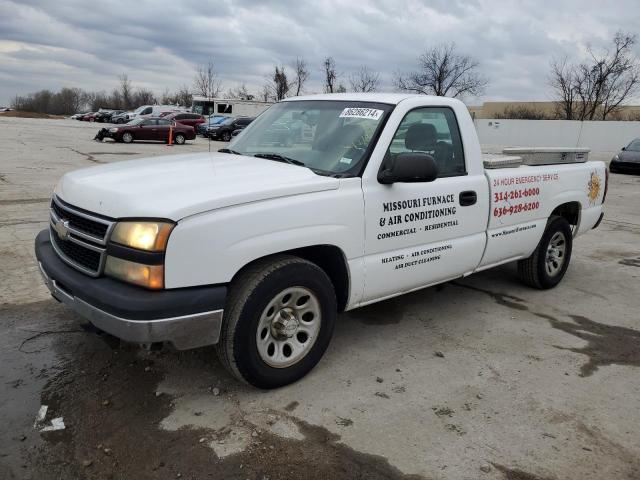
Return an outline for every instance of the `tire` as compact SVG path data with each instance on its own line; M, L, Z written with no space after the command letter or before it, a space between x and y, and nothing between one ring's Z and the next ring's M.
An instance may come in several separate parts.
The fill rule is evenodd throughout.
M93 117L89 119L89 122L95 122L95 120Z
M126 143L130 143L133 142L134 138L133 139L133 134L129 132L126 132L122 134L121 138L122 142Z
M224 313L220 339L216 347L219 358L227 370L238 379L258 388L267 389L277 388L295 382L312 370L322 357L331 339L337 314L337 304L334 288L327 274L315 264L297 257L286 255L279 255L259 261L247 267L237 275L231 285Z
M231 139L231 133L229 132L224 132L222 136L222 141L227 142L229 142Z
M186 139L184 135L184 134L179 133L174 135L174 143L178 145L182 145L185 143Z
M123 124L125 123L124 119L120 118L118 119L117 119L116 123L119 124Z
M553 216L548 223L541 239L533 254L529 258L518 261L518 272L521 279L527 285L540 289L549 289L555 287L563 278L569 265L572 251L572 232L570 224L563 217Z

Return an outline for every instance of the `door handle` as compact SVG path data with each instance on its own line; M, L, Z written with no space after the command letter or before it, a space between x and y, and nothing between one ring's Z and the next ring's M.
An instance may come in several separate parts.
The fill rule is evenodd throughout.
M469 206L474 205L477 201L477 195L475 191L462 191L459 196L459 200L460 206Z

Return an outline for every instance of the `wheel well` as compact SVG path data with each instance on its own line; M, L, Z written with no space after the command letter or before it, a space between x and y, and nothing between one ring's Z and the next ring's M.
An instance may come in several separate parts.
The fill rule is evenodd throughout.
M579 223L581 206L579 202L570 202L560 205L553 210L550 217L555 216L560 216L566 219L571 226L577 227Z
M324 270L332 282L335 290L338 307L338 311L343 311L346 307L349 296L349 273L345 257L341 249L332 245L317 245L291 250L283 253L289 253L305 259L317 265Z
M240 272L256 262L277 254L287 254L296 256L302 258L315 264L323 270L329 277L334 287L339 312L344 311L348 302L350 285L348 268L344 254L340 248L332 245L315 245L281 252L256 259L243 267ZM234 277L234 280L238 275L239 271Z

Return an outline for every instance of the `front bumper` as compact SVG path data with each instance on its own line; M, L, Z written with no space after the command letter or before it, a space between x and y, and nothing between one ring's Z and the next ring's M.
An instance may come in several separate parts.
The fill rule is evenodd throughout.
M106 277L90 278L64 263L52 248L49 230L44 230L36 236L35 251L41 274L53 297L70 307L100 329L123 340L138 343L171 342L179 351L218 343L227 291L226 286L210 286L154 291L131 285Z

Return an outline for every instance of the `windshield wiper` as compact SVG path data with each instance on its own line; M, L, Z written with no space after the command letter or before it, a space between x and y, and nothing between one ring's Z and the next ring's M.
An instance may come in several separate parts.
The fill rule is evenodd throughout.
M239 152L228 148L222 148L218 150L218 152L223 153L228 153L237 155L241 155L243 154Z
M259 158L263 158L267 159L274 160L299 166L306 166L305 163L299 160L291 158L275 153L257 153L252 156Z

